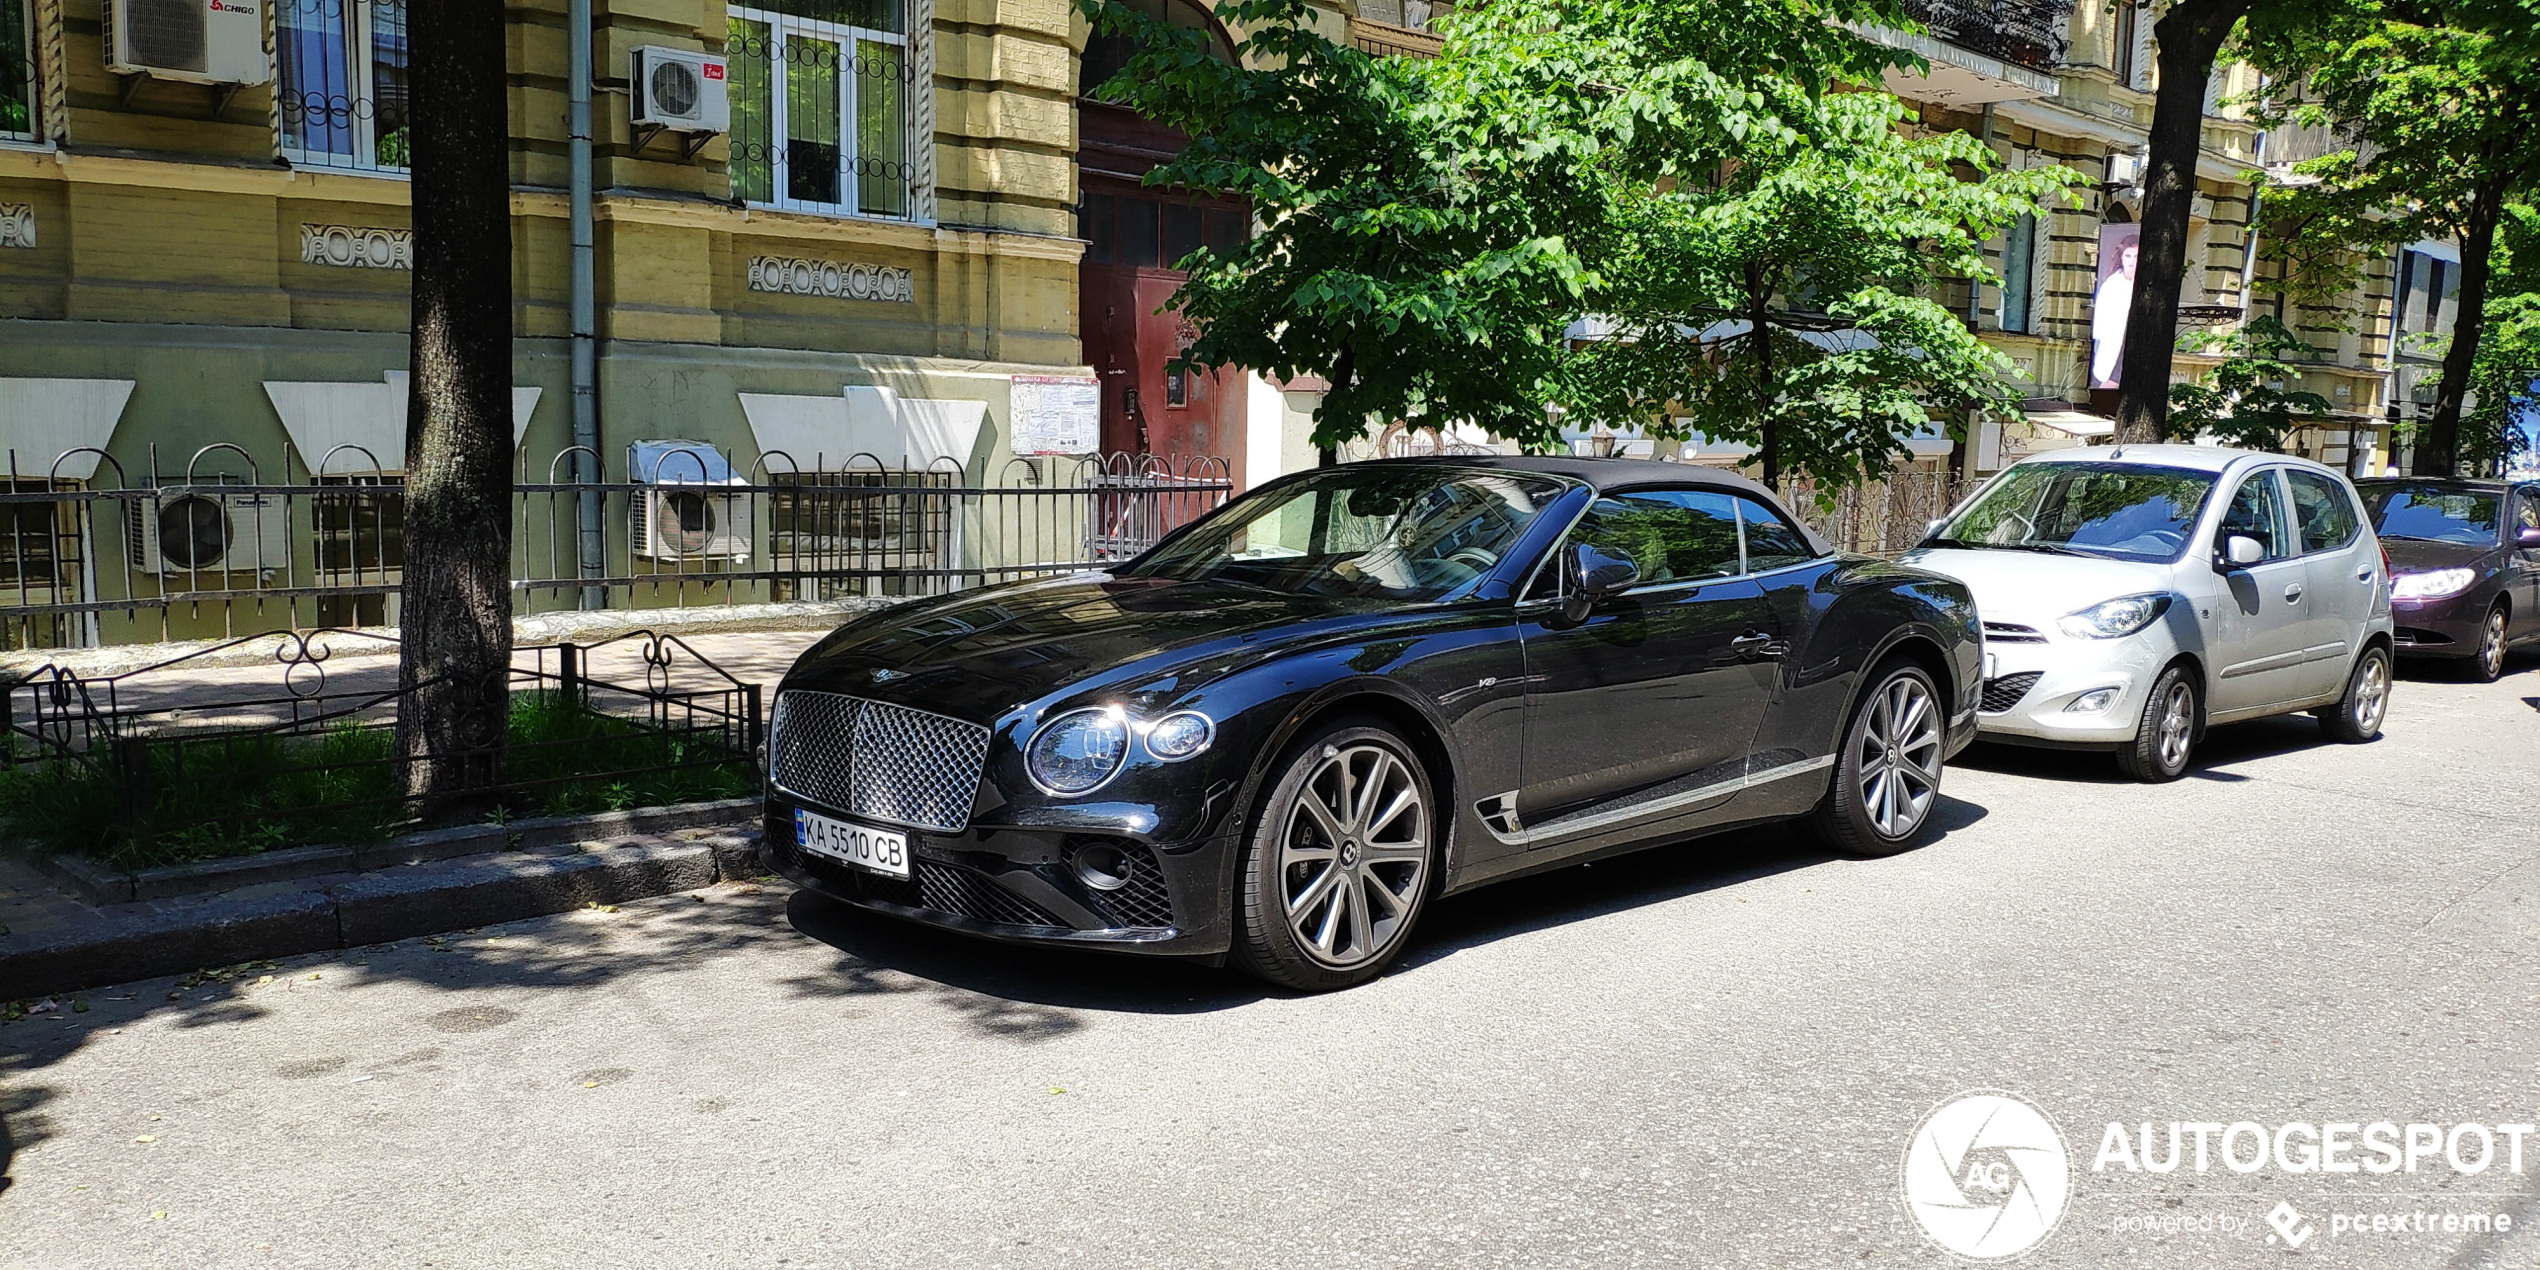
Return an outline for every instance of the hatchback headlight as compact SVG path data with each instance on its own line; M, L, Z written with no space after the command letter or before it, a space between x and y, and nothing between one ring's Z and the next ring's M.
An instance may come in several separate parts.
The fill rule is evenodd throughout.
M1048 792L1064 795L1086 794L1100 787L1120 769L1127 753L1130 731L1126 714L1115 706L1072 711L1046 723L1026 747L1027 774Z
M2397 601L2448 598L2464 591L2477 581L2477 572L2466 567L2397 575L2392 581L2392 599Z
M2159 618L2169 606L2171 598L2168 594L2147 594L2112 599L2064 617L2059 622L2060 629L2074 637L2103 639L2124 637L2138 632Z

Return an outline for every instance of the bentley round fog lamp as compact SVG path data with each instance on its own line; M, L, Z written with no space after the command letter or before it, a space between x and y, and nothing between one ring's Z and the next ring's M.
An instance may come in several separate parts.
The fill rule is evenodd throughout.
M1129 866L1123 855L1116 847L1107 844L1095 843L1079 847L1072 855L1072 867L1079 881L1090 889L1107 892L1119 889L1128 882Z
M1076 796L1097 789L1119 770L1125 757L1130 733L1125 715L1115 707L1102 707L1069 712L1045 724L1026 748L1026 768L1032 779L1049 793Z

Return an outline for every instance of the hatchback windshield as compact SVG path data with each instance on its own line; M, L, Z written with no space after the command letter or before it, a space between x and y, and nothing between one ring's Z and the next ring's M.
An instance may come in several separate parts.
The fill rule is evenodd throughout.
M1193 580L1213 579L1315 594L1379 597L1416 602L1440 599L1492 569L1533 519L1567 487L1558 481L1531 475L1424 466L1359 466L1348 464L1247 496L1120 571L1127 576L1157 576Z
M2020 550L2142 561L2171 561L2183 550L2215 479L2212 473L2186 469L2097 462L2048 462L2017 465L1995 480L1979 498L1926 540L1927 546Z
M2382 537L2440 541L2482 545L2496 543L2502 501L2498 493L2428 485L2375 485L2364 486L2360 491L2378 533Z

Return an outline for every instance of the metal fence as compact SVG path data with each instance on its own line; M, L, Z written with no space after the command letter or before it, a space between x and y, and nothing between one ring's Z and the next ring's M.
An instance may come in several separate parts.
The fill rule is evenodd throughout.
M0 813L23 848L85 855L116 868L134 869L312 843L352 844L382 838L411 824L419 806L407 794L391 737L400 711L432 682L400 689L393 658L375 658L329 676L329 661L352 640L393 649L393 636L341 631L246 637L110 676L49 664L0 686ZM741 682L674 637L638 631L593 645L561 644L520 648L509 676L504 773L470 795L499 814L563 814L744 795L753 791L763 714L760 684ZM263 671L218 670L222 654L250 642L275 644ZM423 755L432 764L493 755L491 737L482 750ZM627 663L630 648L640 673L595 674L595 666Z
M766 453L744 468L711 446L656 443L630 448L616 465L579 449L521 468L516 481L512 586L518 614L587 607L637 608L821 600L853 595L921 595L1124 560L1225 501L1234 489L1223 461L1124 455L1010 459L981 478L960 462ZM403 476L358 447L340 447L310 463L286 446L270 469L239 445L208 445L170 471L153 451L142 474L95 450L71 451L32 473L13 453L0 492L0 646L19 649L213 638L276 630L395 626L404 559ZM600 477L587 485L570 479L578 458Z

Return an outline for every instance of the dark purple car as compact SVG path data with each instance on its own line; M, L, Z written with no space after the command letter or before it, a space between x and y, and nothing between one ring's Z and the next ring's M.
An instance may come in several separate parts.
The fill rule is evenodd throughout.
M2397 653L2402 657L2458 658L2474 679L2490 683L2502 675L2510 647L2540 639L2540 485L2474 480L2396 477L2356 481L2390 564Z

